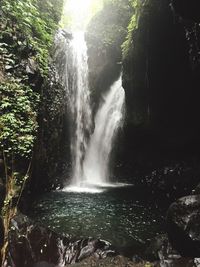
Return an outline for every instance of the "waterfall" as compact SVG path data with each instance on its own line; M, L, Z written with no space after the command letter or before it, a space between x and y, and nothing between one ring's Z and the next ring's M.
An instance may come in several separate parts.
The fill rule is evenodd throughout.
M71 136L71 146L72 168L72 174L71 183L79 187L82 180L83 174L83 170L82 166L87 145L91 130L91 124L92 126L91 117L92 119L90 104L90 94L88 84L88 65L87 48L86 43L84 37L84 32L74 32L71 40L65 37L66 33L62 31L59 31L56 37L55 44L56 42L56 60L58 72L61 79L62 84L66 89L68 112L70 112Z
M103 100L96 115L95 120L95 129L93 133L88 147L83 165L85 183L89 184L93 184L101 186L109 182L109 169L110 155L113 145L113 144L117 131L122 124L123 120L123 110L125 95L124 90L122 87L122 80L121 76L111 87L108 93L103 96Z
M88 79L87 48L86 43L84 37L84 32L78 32L73 35L74 37L71 43L72 48L73 66L73 70L74 74L72 82L72 88L71 92L73 100L72 102L73 118L75 122L74 142L72 144L73 166L72 183L77 186L80 186L83 176L82 165L84 158L85 153L87 146L87 138L90 132L91 126L91 114L89 92Z
M56 36L56 59L59 76L63 85L66 89L67 101L67 105L70 109L71 139L72 171L71 180L71 184L64 189L66 190L87 191L92 188L92 192L97 192L93 189L100 186L101 187L108 185L110 172L109 171L110 156L117 132L123 121L123 110L125 95L122 85L122 80L121 76L110 88L106 94L102 95L102 99L95 117L94 131L91 135L92 123L92 116L90 100L90 92L88 84L88 65L87 48L83 32L73 33L73 38L70 40L64 36L62 31Z

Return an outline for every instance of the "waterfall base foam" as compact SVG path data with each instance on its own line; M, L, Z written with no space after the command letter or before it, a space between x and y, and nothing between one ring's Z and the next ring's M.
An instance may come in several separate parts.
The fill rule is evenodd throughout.
M75 186L69 186L64 188L63 191L66 192L83 193L94 193L92 194L100 193L104 192L112 188L118 188L132 186L132 184L124 183L108 183L94 184L82 183L81 185Z

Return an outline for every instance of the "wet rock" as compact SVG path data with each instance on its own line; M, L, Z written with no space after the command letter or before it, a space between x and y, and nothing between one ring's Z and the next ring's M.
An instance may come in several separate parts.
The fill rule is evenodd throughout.
M151 260L159 260L160 258L159 256L162 249L167 247L169 241L168 240L167 235L163 234L158 236L150 242L150 243L145 252L145 257Z
M167 228L169 239L173 247L179 251L182 256L193 257L200 257L200 195L195 195L191 196L187 196L180 199L171 205L168 211L167 216Z
M158 200L168 204L166 208L173 202L177 199L186 195L190 195L192 191L198 183L200 174L199 163L192 163L184 161L180 162L176 161L167 161L162 163L163 165L152 168L151 166L145 170L145 168L136 174L138 178L134 178L134 186L138 189L136 193L144 198L144 191L147 190L146 196L151 197Z
M171 245L168 239L166 238L161 246L157 252L158 253L159 261L159 266L162 267L192 267L194 266L194 262L192 258L190 258L182 257L179 252L176 251Z
M73 240L67 236L58 235L58 234L38 224L33 222L25 216L21 215L17 215L12 219L11 224L11 229L9 235L9 252L7 256L7 260L8 266L15 267L39 267L64 266L67 264L75 263L80 261L90 256L95 255L96 258L101 258L106 257L109 253L114 254L111 244L105 241L91 238L84 239L78 240Z
M113 254L113 250L110 250L110 243L107 242L102 240L98 240L88 239L89 240L84 240L81 242L85 242L85 247L84 245L80 246L83 247L80 252L79 257L78 255L78 260L81 260L90 256L95 252L95 254L97 257L98 258L106 258L109 253ZM107 249L105 252L105 248Z
M167 235L163 234L158 236L153 240L151 242L145 253L145 258L146 258L152 262L156 262L159 264L156 266L165 267L194 267L194 259L190 258L182 257L179 252L178 252L174 249L170 243L168 238Z
M35 74L37 72L38 68L37 62L33 59L31 58L29 58L26 66L26 70L27 74Z
M65 30L61 30L62 35L66 38L71 40L72 38L73 40L73 36L72 33L68 32Z
M49 69L49 76L44 85L45 90L42 90L40 110L41 110L38 120L39 124L38 136L36 146L36 151L33 163L33 172L29 188L32 194L36 194L45 192L56 189L56 188L61 186L68 176L68 174L70 167L70 156L69 117L66 112L67 107L66 93L63 86L58 81L58 75L55 66L51 65Z

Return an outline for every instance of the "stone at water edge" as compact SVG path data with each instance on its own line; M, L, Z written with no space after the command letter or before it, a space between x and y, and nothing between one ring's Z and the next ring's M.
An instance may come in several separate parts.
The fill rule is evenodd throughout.
M9 251L7 259L8 261L8 266L17 267L34 267L43 266L47 267L56 266L63 266L74 263L78 262L88 257L93 255L97 258L102 258L115 254L114 250L112 249L111 244L105 241L97 239L89 238L77 240L73 240L67 236L60 235L30 220L28 217L21 214L19 214L13 218L11 222L11 229L9 235Z
M181 257L180 253L179 253L173 248L172 247L166 234L163 234L156 236L155 239L150 242L150 244L145 253L145 258L146 258L152 262L157 262L156 266L163 267L196 267L196 265L194 265L194 259Z
M181 198L172 204L168 210L167 215L167 228L169 239L173 247L183 256L196 258L200 257L200 195L192 195Z

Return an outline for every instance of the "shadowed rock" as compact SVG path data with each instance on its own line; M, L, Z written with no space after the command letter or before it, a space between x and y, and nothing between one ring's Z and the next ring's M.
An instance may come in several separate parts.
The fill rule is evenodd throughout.
M171 205L168 211L167 218L167 228L170 241L174 248L178 250L182 256L195 257L200 257L200 195L195 195L193 196L187 196L180 199L176 202Z
M67 264L75 263L80 261L90 256L95 255L96 258L104 258L115 253L112 248L110 243L102 240L90 238L78 240L71 239L69 236L62 236L40 225L29 220L28 217L22 215L18 215L12 219L11 225L11 229L9 235L9 252L7 256L7 262L8 266L15 267L43 267L64 266Z

